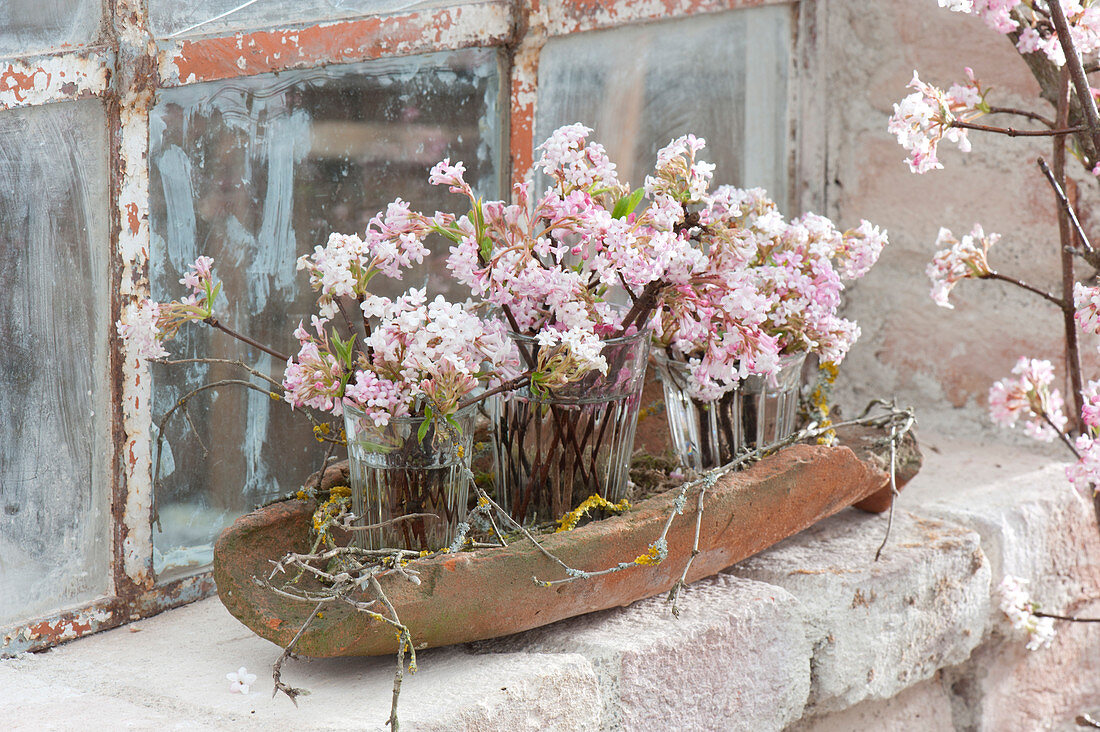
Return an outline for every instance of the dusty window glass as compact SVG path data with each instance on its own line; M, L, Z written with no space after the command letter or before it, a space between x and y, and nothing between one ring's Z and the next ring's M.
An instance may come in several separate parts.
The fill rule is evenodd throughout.
M87 44L97 39L102 18L102 0L3 0L0 4L0 56L36 53L68 46Z
M0 384L0 592L0 626L108 594L110 578L109 475L110 421L107 352L109 321L106 123L100 102L88 101L0 113L0 239Z
M595 130L594 138L605 145L623 180L640 187L654 163L657 151L675 137L691 132L706 139L705 159L717 165L715 183L765 187L782 202L788 186L788 83L792 42L792 8L784 5L744 9L675 21L654 23L551 39L540 57L537 132L540 141L560 125L580 121Z
M162 301L182 295L178 279L199 254L213 257L226 294L216 304L218 317L228 325L288 355L297 351L293 327L316 310L306 275L295 270L296 258L325 243L330 232L362 233L371 217L397 196L428 212L462 205L458 196L428 183L428 168L442 157L465 161L469 179L484 196L501 196L500 62L495 51L471 50L300 71L184 87L162 92L150 120L152 296ZM154 528L154 567L166 576L196 569L212 559L212 541L223 527L258 504L297 489L324 457L307 421L264 392L231 385L196 397L169 422L156 495L158 522ZM206 327L189 327L167 345L174 357L240 357L279 379L285 364L245 347ZM230 367L193 364L155 367L154 421L189 391L211 380L249 377ZM411 286L427 286L430 292L467 296L449 285L440 261L447 243L436 240L436 261L422 266L401 282L378 280L382 294L396 294Z
M149 0L150 27L156 36L222 33L229 31L342 19L367 14L385 14L424 9L445 4L453 6L459 2L439 0L253 0L192 0L188 2L177 0Z

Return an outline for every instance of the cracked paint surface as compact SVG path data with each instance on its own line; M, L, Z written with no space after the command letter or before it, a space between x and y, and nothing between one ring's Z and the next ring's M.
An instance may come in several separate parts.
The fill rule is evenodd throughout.
M509 4L498 0L432 12L323 23L303 28L235 34L231 36L162 42L158 60L162 84L171 86L314 66L325 63L346 63L388 56L397 56L477 46L500 45L510 38L512 28Z
M791 0L560 0L553 4L548 31L554 35L558 35L620 26L631 23L669 19L755 6L781 4L792 4Z
M67 54L0 62L0 109L10 109L80 98L104 93L108 88L110 76L108 69L113 67L114 57L110 51Z

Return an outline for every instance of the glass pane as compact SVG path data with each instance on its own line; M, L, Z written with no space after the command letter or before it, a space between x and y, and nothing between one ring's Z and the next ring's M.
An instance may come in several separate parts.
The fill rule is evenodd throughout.
M792 43L791 6L767 6L673 21L574 35L548 41L540 57L537 132L540 141L561 125L580 121L595 130L593 138L603 144L619 168L620 178L638 187L654 164L657 150L674 138L690 132L707 139L703 158L717 165L714 183L766 187L779 202L785 199L788 182L788 80Z
M217 303L221 321L286 354L297 352L292 330L301 318L308 323L315 299L305 275L295 270L296 258L325 243L330 232L363 233L370 218L397 196L429 212L462 204L458 197L428 183L428 167L445 156L466 162L469 178L485 196L500 197L499 61L495 51L475 50L293 72L165 90L150 117L152 297L163 301L182 295L178 279L198 254L212 256L229 298ZM324 457L305 419L263 393L229 387L197 397L166 429L167 444L157 496L160 521L153 534L158 572L188 571L210 560L212 542L222 527L259 503L297 489ZM250 351L209 328L190 327L167 347L177 357L219 356L259 363L261 370L279 378L285 364ZM209 380L240 377L239 371L205 365L157 367L154 414L162 414L184 393ZM448 287L439 257L447 251L445 241L433 242L438 257L401 282L390 282L382 294L395 294L415 284L439 293Z
M452 0L193 0L184 3L179 0L149 0L150 27L156 37L160 38L176 35L196 35L217 34L245 29L269 28L278 26L349 18L365 14L380 15L462 3Z
M110 428L106 344L109 330L106 123L101 104L92 100L0 113L0 135L6 142L0 149L0 313L0 443L0 625L28 619L108 593L110 573L109 480Z
M0 4L0 56L23 55L93 42L98 35L102 16L102 0L3 0Z

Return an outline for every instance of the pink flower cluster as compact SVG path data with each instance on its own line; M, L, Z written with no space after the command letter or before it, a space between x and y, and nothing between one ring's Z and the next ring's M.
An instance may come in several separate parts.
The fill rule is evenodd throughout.
M931 296L934 302L941 307L953 309L953 305L949 301L949 296L956 283L964 279L987 277L992 274L987 258L989 249L999 241L1001 235L994 233L986 234L980 224L975 224L970 234L957 239L948 228L940 228L936 243L936 247L943 247L934 254L932 262L926 267L926 273L932 283Z
M116 322L117 333L127 343L134 354L141 359L155 359L169 356L162 344L163 337L157 327L160 305L152 300L147 299L139 303L128 303L120 320Z
M525 186L516 189L517 204L481 203L462 178L462 169L445 161L433 169L431 180L467 197L472 211L461 217L434 216L438 229L454 242L447 267L476 296L509 313L520 333L539 335L543 349L570 342L574 358L597 370L604 364L581 343L598 343L598 339L647 325L643 320L622 323L623 309L610 305L614 291L625 291L630 302L651 304L656 343L689 362L696 397L713 398L731 389L748 374L775 374L781 353L811 351L839 363L859 333L855 324L837 316L843 280L862 277L878 258L887 236L868 222L842 233L826 218L809 214L788 223L763 191L723 187L709 191L714 166L698 157L706 142L692 135L681 136L659 151L655 168L638 192L619 182L603 148L587 139L590 129L572 124L559 130L543 145L537 166L555 182L532 206Z
M139 304L128 304L116 326L119 335L128 342L140 358L154 359L169 356L162 343L174 336L180 327L189 322L203 321L213 316L214 302L221 290L221 283L215 280L212 273L213 258L200 255L180 281L192 291L182 299L160 304L147 298Z
M378 427L405 413L449 415L480 384L491 386L523 374L535 388L560 388L592 372L609 373L602 346L608 338L633 335L652 326L656 342L689 363L696 394L717 397L751 374L775 374L781 354L810 351L838 363L860 332L854 323L837 316L845 281L864 276L886 244L886 234L866 221L843 233L827 219L810 213L787 222L762 189L710 188L715 167L699 157L706 141L691 135L679 136L658 152L655 168L638 190L620 182L603 146L588 139L589 128L571 125L558 129L539 149L538 166L553 182L536 201L525 184L516 187L513 203L481 200L466 181L464 164L445 159L432 168L428 180L466 198L468 213L424 215L398 198L371 221L363 235L331 234L326 244L297 260L318 295L319 316L294 331L300 347L284 371L285 398L290 404L341 414L345 405L358 406ZM163 355L160 342L184 322L210 318L218 291L208 258L201 257L182 281L193 293L178 303L130 307L119 326L144 354ZM473 303L453 304L414 288L392 301L373 292L371 281L378 274L395 279L426 255L425 238L436 233L452 241L446 267L480 302L496 311L496 321L477 316ZM342 300L356 303L366 324L365 335L340 335L333 322ZM516 341L531 344L521 360Z
M326 331L327 320L313 317L314 335L301 326L294 332L302 347L296 357L288 362L283 379L286 400L295 406L306 406L341 415L345 403L360 407L377 426L385 426L392 419L430 406L439 415L453 414L461 400L472 392L484 377L517 370L519 356L500 322L483 320L472 312L472 303L461 305L446 302L441 296L428 303L425 290L412 288L392 302L386 301L380 317L358 352Z
M285 391L284 399L294 407L304 406L333 413L338 416L342 414L342 404L341 400L348 377L348 362L337 355L325 328L328 318L312 318L313 334L300 323L294 333L300 344L300 350L294 358L288 361L284 374L283 385Z
M967 82L960 84L956 83L946 91L921 81L916 71L908 87L916 90L894 106L894 112L888 123L888 131L896 136L900 145L910 153L907 161L913 173L922 173L943 167L938 158L938 145L944 139L956 144L962 152L969 152L971 148L966 130L953 126L955 122L970 122L988 112L981 86L971 69L966 68Z
M654 322L655 343L688 361L693 398L715 400L749 374L776 374L780 355L806 351L818 354L823 361L840 362L860 333L856 324L837 315L845 280L863 276L877 259L887 241L885 233L864 220L859 227L842 233L825 217L808 213L788 223L762 189L717 188L699 212L701 252L706 252L684 280L669 289Z
M312 254L298 258L297 269L309 271L311 288L321 293L317 303L322 317L331 318L337 314L337 298L346 297L362 302L369 294L369 282L378 273L394 279L401 279L401 270L421 261L429 253L422 240L432 231L431 221L411 211L407 203L399 199L388 205L387 212L378 214L370 222L364 237L332 233L325 247L317 246Z
M1014 427L1019 419L1024 418L1026 434L1036 439L1050 442L1064 430L1068 421L1063 411L1064 402L1059 390L1050 388L1054 378L1053 365L1048 361L1021 357L1011 372L1018 377L996 381L990 389L989 397L990 414L994 422L1006 427Z
M1075 448L1078 454L1078 461L1067 468L1067 477L1081 491L1091 495L1100 485L1100 381L1089 381L1082 391L1081 421L1085 431L1075 439Z
M956 12L962 12L980 17L989 27L1001 34L1018 33L1016 47L1022 53L1042 52L1056 66L1064 66L1066 59L1051 19L1047 1L1039 0L939 0L940 6ZM1065 14L1073 42L1082 56L1096 52L1100 47L1100 9L1092 2L1077 0L1059 0Z
M1078 326L1087 333L1095 335L1100 334L1100 288L1088 286L1075 282L1074 291L1075 319Z
M1026 589L1027 580L1011 575L1006 575L998 587L1001 609L1015 629L1024 631L1030 636L1026 648L1033 651L1050 645L1055 634L1052 618L1035 616L1040 606L1031 599Z

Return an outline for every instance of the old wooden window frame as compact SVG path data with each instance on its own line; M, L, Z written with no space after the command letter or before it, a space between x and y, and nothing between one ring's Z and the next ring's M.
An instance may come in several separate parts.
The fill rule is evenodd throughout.
M466 0L405 12L214 35L156 39L149 31L146 0L104 0L105 21L98 42L60 51L0 59L0 111L96 97L104 103L108 121L111 309L110 322L116 321L127 304L149 296L149 115L159 89L294 69L478 47L504 49L507 60L509 169L512 182L522 181L532 168L540 51L553 37L655 21L677 19L764 5L791 5L795 14L790 94L790 210L824 209L825 137L822 65L818 49L823 20L818 0ZM110 380L112 465L111 488L112 593L73 609L0 629L0 656L41 649L212 595L216 589L209 571L157 585L152 559L151 387L147 369L111 330Z

